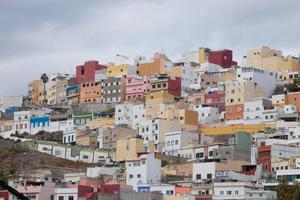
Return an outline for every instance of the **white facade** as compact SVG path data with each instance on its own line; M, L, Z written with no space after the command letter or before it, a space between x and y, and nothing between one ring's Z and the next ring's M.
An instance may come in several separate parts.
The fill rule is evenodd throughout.
M213 199L216 200L234 200L232 199L240 200L245 199L247 193L253 191L253 190L262 189L262 186L257 185L249 182L214 182L213 185L214 190L213 195Z
M148 184L156 184L160 183L161 173L161 162L160 160L155 158L153 154L146 154L141 156L138 160L131 161L127 161L126 164L126 184L132 186L134 190L137 190L137 186L139 185Z
M251 101L247 102L244 103L244 124L260 124L264 121L263 114L265 110L273 108L272 107L272 102L270 99L264 98L256 98Z
M297 113L297 106L295 105L284 105L284 114L290 114Z
M196 132L190 132L176 131L174 132L166 133L165 136L165 146L164 151L166 155L171 155L175 156L179 155L179 150L183 147L189 145L193 145L199 144L200 135Z
M159 184L161 185L151 185L150 187L150 191L153 192L160 192L165 196L174 196L175 194L175 185L163 184Z
M236 80L240 82L244 81L245 80L251 80L255 82L258 86L263 87L264 87L265 95L267 97L271 97L276 87L276 82L277 82L276 78L277 74L273 72L270 72L252 67L243 67L241 68L237 68L236 73Z
M284 104L285 102L285 94L279 94L277 95L272 95L271 100L272 98L272 103L275 104Z
M14 132L17 131L20 133L21 133L25 132L30 133L34 130L31 129L31 118L36 117L42 117L46 116L46 113L43 111L39 110L36 110L32 111L22 111L14 112L13 127L12 131Z
M55 188L54 199L55 200L60 200L62 199L67 200L71 199L76 200L78 199L78 191L77 187L75 188Z
M5 108L6 109L10 107L21 107L23 102L23 97L21 96L0 96L0 112L5 112Z
M201 163L193 163L193 176L192 181L196 183L203 182L206 180L211 180L215 178L216 168L216 163L214 162L205 162Z
M191 51L189 52L185 52L182 56L183 61L186 62L190 62L199 63L199 52L197 51Z
M63 139L62 143L65 144L75 143L76 142L77 130L71 130L69 131L64 131L63 134Z
M220 122L220 115L219 108L215 107L211 107L199 105L194 105L192 110L198 112L198 122L202 124L207 124L216 123Z
M136 129L140 124L142 122L145 120L146 112L145 105L143 104L136 104L138 105L132 104L119 104L115 106L115 125L128 124L131 128Z

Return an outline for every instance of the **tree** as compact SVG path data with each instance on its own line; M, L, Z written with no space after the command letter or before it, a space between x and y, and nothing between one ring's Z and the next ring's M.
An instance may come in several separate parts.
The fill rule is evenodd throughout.
M42 80L44 87L44 102L42 103L46 104L47 103L46 96L46 84L49 80L49 79L46 73L43 73L40 78Z
M288 181L286 180L284 180L278 185L277 190L278 200L299 200L300 198L300 187L299 183L295 183L294 185L289 185Z

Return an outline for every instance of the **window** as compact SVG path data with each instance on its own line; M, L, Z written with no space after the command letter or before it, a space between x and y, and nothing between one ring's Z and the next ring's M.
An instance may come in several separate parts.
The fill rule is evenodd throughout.
M203 158L204 157L204 153L202 152L198 153L196 153L196 158Z
M74 197L73 196L69 196L68 199L69 200L74 200Z
M166 193L166 195L173 195L173 190L167 190Z
M213 151L209 151L209 156L213 156Z
M207 175L207 179L212 179L212 174L210 173L208 174Z
M137 174L137 178L141 178L141 174Z
M196 174L196 178L197 180L201 180L201 174Z
M227 191L226 193L227 195L231 195L232 192L231 191Z
M238 195L238 190L235 190L235 195Z
M175 145L178 145L178 140L175 140Z
M130 174L129 177L131 180L133 178L133 174Z
M220 195L224 195L224 191L220 191Z
M64 196L60 196L59 195L58 200L64 200Z

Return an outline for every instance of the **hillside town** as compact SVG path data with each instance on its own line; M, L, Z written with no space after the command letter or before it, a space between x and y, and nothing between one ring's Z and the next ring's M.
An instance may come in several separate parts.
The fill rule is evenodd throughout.
M109 63L103 63L99 60L88 60L73 67L73 74L62 72L43 73L28 83L26 95L14 96L0 96L0 179L16 191L31 200L203 200L254 200L299 199L300 161L300 61L298 56L287 55L280 50L264 46L239 53L244 55L241 61L235 61L233 50L227 49L220 50L203 47L184 53L175 60L162 53L156 53L151 57L137 56L131 59L125 55L116 55ZM17 198L4 188L0 189L0 200L12 200Z

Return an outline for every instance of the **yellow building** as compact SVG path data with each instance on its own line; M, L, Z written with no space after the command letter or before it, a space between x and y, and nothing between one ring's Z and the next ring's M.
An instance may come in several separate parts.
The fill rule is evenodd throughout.
M160 104L160 112L158 118L163 118L169 120L175 120L180 122L180 124L193 125L198 125L198 114L196 111L190 110L186 108L180 108L177 104L171 103L173 104Z
M161 91L159 92L153 92L146 94L146 118L148 119L152 119L161 116L161 104L167 104L174 103L175 101L175 97L167 92Z
M76 145L83 146L92 147L96 147L97 140L97 136L92 134L79 134L76 138Z
M208 63L208 55L209 49L207 48L201 48L203 47L199 48L199 64L201 65L203 63Z
M94 129L102 127L110 127L115 124L115 119L112 117L94 117L92 120L88 121L86 125L91 129Z
M144 140L140 138L133 137L131 138L117 140L116 146L116 150L115 159L120 161L129 160L133 160L138 158L138 154L141 153L145 152L144 144ZM147 152L153 152L154 148L153 140L148 143Z
M44 101L44 93L43 82L40 80L33 80L35 81L31 81L28 86L28 96L31 100L31 103L36 104L42 104Z
M169 59L163 54L156 53L154 56L153 60L145 61L141 62L137 68L137 74L143 76L148 76L156 74L164 74L166 71L165 66L167 62Z
M279 50L272 49L268 47L263 46L262 48L254 49L250 50L247 52L247 56L245 58L245 65L248 67L254 67L267 70L270 71L280 72L281 71L287 70L291 72L299 71L299 58L290 56L286 57L283 56L281 51Z
M109 64L107 68L107 76L110 77L118 76L131 75L136 74L136 70L135 66L127 64L123 64L117 65Z
M226 109L225 114L225 118L227 121L232 120L239 120L243 119L244 107L244 102L247 102L256 97L266 97L264 88L260 87L254 82L249 80L246 80L242 82L234 81L227 81L226 83L225 98L225 105Z

